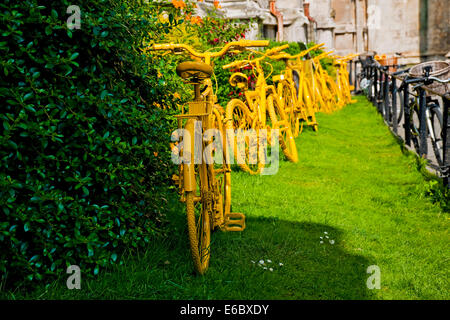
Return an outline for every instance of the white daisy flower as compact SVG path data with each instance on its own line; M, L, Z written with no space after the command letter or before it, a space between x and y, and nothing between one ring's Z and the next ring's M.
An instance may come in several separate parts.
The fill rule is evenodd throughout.
M283 266L283 263L279 263L279 266Z
M273 268L269 268L270 271L273 272Z
M329 244L333 244L332 245L336 242L333 240L328 241L331 243Z
M323 244L323 241L320 241L321 244Z
M268 259L267 261L268 263L272 263L272 261Z

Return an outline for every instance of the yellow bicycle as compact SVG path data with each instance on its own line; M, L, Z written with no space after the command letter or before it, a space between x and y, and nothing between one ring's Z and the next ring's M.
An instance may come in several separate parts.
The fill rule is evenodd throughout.
M281 60L285 63L286 67L285 71L281 75L273 76L273 81L277 86L277 92L282 104L284 110L290 123L294 137L296 137L302 130L304 122L316 131L318 127L313 106L312 94L311 91L313 88L308 80L308 74L306 70L306 64L300 59L310 52L323 46L323 44L318 44L293 56L284 52L270 58L277 60Z
M254 52L261 56L251 59L236 61L222 67L226 69L234 68L239 69L248 65L251 66L256 78L256 83L255 90L249 90L248 85L248 79L246 75L240 72L236 72L232 74L229 81L231 85L240 88L244 93L244 100L236 99L230 100L226 108L226 128L234 130L238 129L247 130L253 129L258 137L261 129L267 129L269 138L272 129L279 129L279 142L284 154L289 161L298 162L298 155L296 146L289 122L281 104L276 88L272 85L268 85L266 81L270 75L266 77L261 63L265 59L289 47L288 44L268 50L264 53ZM255 150L253 144L257 143L255 139L245 138L245 161L238 161L238 165L245 171L251 174L259 174L265 165L265 161L260 157L259 162L257 158L251 156L250 150Z
M357 102L351 96L351 92L354 88L349 84L349 75L347 66L347 62L358 56L360 54L351 54L344 57L336 56L336 59L334 63L337 67L338 73L337 78L337 82L338 88L342 95L342 99L344 104Z
M175 54L181 54L186 52L198 60L182 62L177 66L176 71L179 76L194 87L194 100L188 103L189 107L188 112L177 115L179 129L184 129L184 135L180 137L179 150L174 150L180 154L179 175L175 177L181 196L180 200L185 203L186 208L188 232L192 257L195 269L200 274L204 274L209 266L211 237L211 231L218 228L225 231L242 231L245 227L245 217L242 213L230 213L231 199L231 186L230 167L226 159L226 143L222 143L223 163L213 163L204 160L214 158L216 150L208 147L215 138L206 136L209 129L215 129L219 131L224 140L223 117L219 107L216 103L217 99L213 91L211 78L213 74L212 59L222 56L231 49L242 50L247 47L263 47L268 45L268 41L256 41L242 40L229 43L219 51L202 53L185 44L155 44L149 49L170 51ZM198 147L206 151L201 153L200 160L196 156ZM201 135L200 146L195 143L197 134Z

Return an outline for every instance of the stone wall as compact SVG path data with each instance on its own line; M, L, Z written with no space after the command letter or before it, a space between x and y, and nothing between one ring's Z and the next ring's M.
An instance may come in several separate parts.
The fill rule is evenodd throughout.
M269 0L221 0L220 3L222 8L221 11L224 16L231 19L238 19L243 20L256 19L257 23L247 34L248 38L262 37L275 39L277 27L277 20L274 15L270 13L269 4ZM277 0L277 8L282 12L284 25L283 39L287 41L307 41L305 29L308 24L308 20L303 13L303 0ZM207 9L213 7L213 0L206 0L197 3L199 15L203 15Z
M446 0L421 0L419 5L421 13L419 22L421 38L420 47L420 53L428 59L434 59L450 52L450 1Z
M338 54L373 52L390 55L401 53L402 57L399 63L415 63L425 59L441 59L450 51L449 42L450 37L449 28L450 0L304 0L277 0L276 7L283 13L284 27L283 40L294 41L314 41L318 43L324 43L328 48L335 49ZM276 17L269 12L269 0L220 0L224 17L240 19L257 19L247 36L251 39L260 37L275 38L277 23ZM213 0L206 0L198 3L200 13L204 12L205 8L213 6ZM310 4L310 15L314 20L308 20L303 9L304 1ZM313 28L313 32L308 32L308 28Z

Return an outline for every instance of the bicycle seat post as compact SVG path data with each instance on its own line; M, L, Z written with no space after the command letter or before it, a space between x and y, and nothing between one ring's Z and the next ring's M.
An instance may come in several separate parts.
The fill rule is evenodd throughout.
M202 99L200 84L199 82L195 82L194 84L193 82L194 88L194 101L201 101Z

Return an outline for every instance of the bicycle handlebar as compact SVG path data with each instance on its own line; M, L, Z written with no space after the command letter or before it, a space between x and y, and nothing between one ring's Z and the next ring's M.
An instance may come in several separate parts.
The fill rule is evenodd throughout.
M319 55L313 58L313 59L318 60L320 60L334 52L334 50L330 51L322 53Z
M290 60L300 58L308 54L313 50L321 47L324 46L324 43L322 43L314 46L303 51L296 55L292 55L284 52L280 54L275 56L271 56L271 59L275 60L288 59ZM314 59L321 58L324 56L328 55L334 51L330 51L330 52L323 53L316 57L314 57Z
M412 68L408 68L406 69L400 70L396 72L395 72L391 75L398 75L409 72L409 70Z
M241 60L230 63L222 67L224 70L227 69L239 66L244 64L255 63L255 62L263 60L265 58L270 56L272 59L272 55L281 51L285 49L289 48L289 43L285 45L280 46L267 50L266 52L262 53L262 56L251 60Z
M269 41L265 40L241 40L227 43L220 51L211 53L212 52L206 52L202 53L197 51L189 45L183 44L172 44L174 43L166 44L155 44L149 49L154 50L169 50L174 51L179 50L183 50L187 51L194 56L199 58L212 57L218 57L223 55L229 50L233 47L237 48L250 47L265 47L269 45Z
M346 56L335 56L336 63L337 62L346 62L351 60L360 55L362 54L360 53L356 53L354 54L350 54Z
M448 83L450 82L450 78L445 80L441 79L431 76L427 77L417 78L408 79L406 79L403 81L407 84L411 84L415 83L426 82L430 80L439 82L440 83Z
M268 50L263 54L266 55L271 55L279 52L285 49L289 48L289 44L284 44L286 45L279 46Z
M308 54L312 51L319 48L323 47L325 44L326 43L321 43L316 45L315 45L303 51L296 55L292 56L292 59L300 58Z

